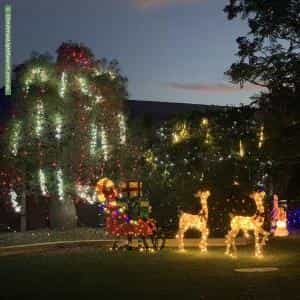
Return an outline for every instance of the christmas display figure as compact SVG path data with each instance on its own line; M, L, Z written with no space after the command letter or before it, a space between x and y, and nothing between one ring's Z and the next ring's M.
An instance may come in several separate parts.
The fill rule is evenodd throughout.
M182 213L179 219L179 227L177 237L179 240L179 249L184 251L184 235L187 230L191 229L195 229L201 232L201 240L199 244L199 248L201 249L201 252L207 252L207 241L209 233L208 222L208 213L207 200L210 195L210 190L203 191L199 190L194 196L200 199L201 207L199 214L195 215L187 213Z
M143 248L140 243L138 247L140 250L149 249L159 250L164 247L164 240L160 242L157 229L158 228L155 220L150 218L145 218L139 217L135 219L128 215L127 210L128 206L120 201L120 195L114 183L109 178L103 178L98 181L96 187L96 192L100 205L105 213L106 232L115 238L113 245L112 250L116 250L120 248L119 243L121 237L127 238L127 242L125 246L128 249L132 249L132 242L134 238L139 239L143 244ZM150 247L147 238L150 238L153 247Z
M255 239L255 257L263 257L262 249L268 239L269 233L264 230L263 226L265 218L265 210L263 202L265 195L264 191L259 192L254 192L249 196L255 201L256 207L256 213L252 216L233 216L230 223L230 229L226 236L226 250L225 254L231 256L236 257L237 253L237 250L235 242L236 238L240 232L243 232L245 237L248 238L249 236L249 231L253 231Z
M279 206L279 200L278 195L274 194L273 199L273 204L271 225L272 225L271 231L273 235L279 237L288 236L289 233L287 227L287 214L285 208Z

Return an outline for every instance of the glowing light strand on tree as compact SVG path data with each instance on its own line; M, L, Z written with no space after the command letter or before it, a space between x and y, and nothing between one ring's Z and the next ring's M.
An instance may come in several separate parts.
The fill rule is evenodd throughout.
M119 122L120 138L120 143L122 144L126 144L126 124L124 114L120 113L118 115Z
M91 126L91 131L90 135L91 133L90 149L90 153L93 157L96 154L97 140L98 129L95 123L92 123Z
M30 86L33 83L34 81L43 83L47 81L48 81L49 77L46 70L43 68L39 67L35 67L31 69L28 76L25 81L25 89L28 94Z
M63 173L61 168L59 168L56 172L57 181L57 185L58 191L59 200L62 201L64 200L64 186L63 177Z
M63 123L62 116L60 114L56 114L54 119L55 127L55 135L56 139L60 140L62 136L62 127Z
M81 92L85 95L89 96L93 96L92 95L89 90L87 79L83 78L84 77L79 77L78 80L80 87Z
M12 189L11 188L9 193L11 205L14 210L16 213L20 213L21 211L21 205L16 201L18 196L16 192L14 192L16 191Z
M81 184L76 184L76 190L77 196L84 200L90 204L95 204L97 201L97 196L96 191L93 190L92 191L90 186L80 185Z
M59 94L61 98L64 98L65 96L67 84L67 76L66 72L62 72L61 76L60 87Z
M108 160L108 144L107 135L105 130L103 126L101 128L101 144L104 157L104 160Z
M264 126L261 126L259 135L259 139L258 148L261 148L263 144L264 140Z
M43 129L44 121L44 107L43 103L41 99L39 99L37 103L36 120L36 124L35 131L37 136L40 137Z
M39 178L40 188L43 196L47 195L48 193L48 192L46 184L46 177L44 171L41 169L39 169Z
M11 153L15 156L18 154L19 143L20 139L21 127L21 123L20 121L16 121L13 125L12 134L11 133L10 144Z
M243 144L241 140L239 142L239 155L242 159L244 157L245 153L244 145Z

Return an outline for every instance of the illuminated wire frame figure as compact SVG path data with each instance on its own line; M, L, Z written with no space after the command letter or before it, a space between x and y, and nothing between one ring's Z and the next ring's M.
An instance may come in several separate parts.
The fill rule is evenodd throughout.
M249 231L253 231L255 239L255 257L263 257L262 249L266 242L268 238L269 232L265 231L263 227L265 216L265 212L263 202L265 196L265 192L261 192L253 192L250 196L255 202L257 208L256 213L252 216L235 216L231 219L230 228L231 228L227 234L225 242L226 244L226 250L225 254L231 256L236 257L237 253L237 250L235 242L236 238L240 231L242 231L245 237L249 239Z
M207 241L209 233L208 224L208 213L207 200L210 195L210 190L203 191L199 190L194 196L197 198L200 198L201 208L200 212L196 215L187 213L182 213L179 219L179 229L176 237L179 239L179 249L184 251L184 235L187 230L193 229L197 230L201 232L201 240L199 244L199 248L200 248L202 253L207 251Z

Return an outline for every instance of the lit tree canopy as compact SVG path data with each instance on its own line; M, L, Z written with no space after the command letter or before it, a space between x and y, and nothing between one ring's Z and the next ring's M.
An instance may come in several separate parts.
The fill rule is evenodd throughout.
M121 75L117 61L107 63L104 59L96 60L90 49L81 44L71 43L63 43L57 50L57 59L55 63L48 55L36 55L15 69L16 77L13 99L15 99L14 114L8 125L4 138L5 146L5 156L9 162L19 173L22 179L18 187L14 185L14 189L25 191L28 196L33 189L35 193L51 199L51 207L55 207L51 225L55 227L64 227L75 223L76 219L73 200L84 195L89 199L88 195L94 192L89 188L112 162L114 157L114 152L126 144L126 119L124 114L123 101L127 96L127 79Z

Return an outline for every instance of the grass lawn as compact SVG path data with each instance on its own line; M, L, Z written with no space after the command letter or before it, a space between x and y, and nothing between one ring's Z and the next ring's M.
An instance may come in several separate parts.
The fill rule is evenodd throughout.
M249 256L253 251L253 247L240 247L239 258L234 260L223 255L224 248L211 248L208 254L202 254L196 249L188 249L184 254L174 249L167 249L155 254L151 254L132 252L113 252L92 248L61 250L39 254L34 254L0 257L0 299L49 299L177 299L289 299L300 299L300 237L291 237L270 241L265 250L265 258L257 259ZM278 267L279 271L264 273L238 273L233 270L237 268L248 268L250 267Z

